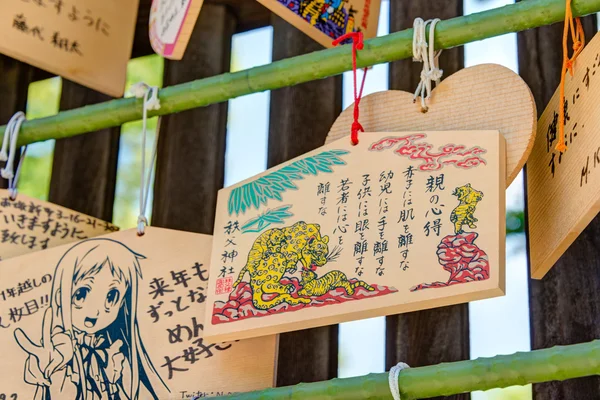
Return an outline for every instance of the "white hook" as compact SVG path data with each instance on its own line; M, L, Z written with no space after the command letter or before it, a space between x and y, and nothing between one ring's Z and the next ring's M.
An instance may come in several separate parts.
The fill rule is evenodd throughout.
M158 96L158 87L154 86L150 86L142 82L131 86L132 93L138 98L143 98L142 138L141 153L141 169L140 192L140 201L139 214L137 222L137 232L139 236L144 235L146 226L148 225L148 218L145 216L148 202L150 185L153 173L153 167L156 162L158 138L159 124L157 124L157 132L153 146L152 155L148 172L146 174L146 158L145 154L147 135L147 114L148 110L156 110L160 109L160 102Z
M401 362L391 368L389 372L388 379L391 394L395 400L401 400L400 390L399 389L399 375L402 370L410 368L408 364Z
M413 61L424 63L420 76L420 81L414 93L413 100L414 102L420 95L422 112L429 110L425 101L431 97L432 87L432 81L436 81L436 85L440 83L443 72L438 65L439 56L442 51L435 52L434 46L435 44L435 26L441 19L436 19L424 21L420 18L416 18L413 25ZM429 24L429 45L427 42L426 31Z
M23 148L16 172L14 170L14 162L16 155L18 138L21 126L26 119L24 112L17 112L11 118L8 123L5 131L2 146L0 150L0 161L6 161L5 167L0 170L0 174L3 178L8 180L8 189L10 194L10 198L14 200L16 197L18 180L22 164L25 157L27 147L25 145Z

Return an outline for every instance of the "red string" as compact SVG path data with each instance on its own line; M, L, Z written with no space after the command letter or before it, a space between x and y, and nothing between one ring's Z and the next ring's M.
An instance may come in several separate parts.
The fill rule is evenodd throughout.
M367 68L364 69L364 73L359 91L357 91L357 50L362 50L364 46L362 32L350 32L336 39L332 44L335 46L349 39L352 39L352 53L353 73L354 95L354 105L353 116L354 118L351 129L351 141L353 145L357 145L359 143L358 138L358 132L364 132L364 129L359 122L359 106L363 91L367 72Z

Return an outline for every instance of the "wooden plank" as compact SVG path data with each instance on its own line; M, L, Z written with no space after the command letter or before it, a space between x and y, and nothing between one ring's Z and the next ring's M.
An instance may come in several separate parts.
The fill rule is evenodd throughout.
M149 23L150 11L152 0L139 0L139 4L137 16L137 21L135 29L131 58L135 58L151 54L154 54L149 38Z
M268 167L276 165L323 145L329 129L341 110L342 100L341 78L339 76L276 90L271 93L269 149L268 154ZM280 335L279 356L277 385L282 386L331 379L337 375L338 355L338 326L325 327L288 333ZM291 57L322 49L320 45L279 17L273 16L273 61Z
M120 128L110 128L84 135L58 140L55 145L49 197L49 201L66 207L111 222L112 217L116 178ZM97 92L70 81L63 79L60 109L65 110L110 100L109 96Z
M108 94L118 97L123 95L126 78L126 68L131 52L138 5L137 0L122 2L113 2L90 0L79 0L76 8L61 1L52 7L42 1L33 2L25 1L16 2L6 1L0 3L0 31L3 39L0 43L0 52L40 68Z
M4 55L0 55L0 76L3 76L0 80L0 98L2 99L0 110L0 121L8 121L16 112L21 111L25 112L29 84L36 79L39 70L29 65ZM8 181L4 179L0 179L0 188L8 188Z
M386 370L399 362L404 362L413 367L469 359L469 319L468 304L452 306L386 317ZM449 19L463 14L463 0L451 0L442 2L433 0L415 0L411 1L390 1L390 33L412 27L415 18L420 17L426 20L432 18ZM390 88L413 92L420 79L422 63L414 63L410 60L402 60L390 63ZM439 62L446 78L464 66L464 51L462 46L442 53ZM469 398L467 394L446 397L455 400L465 400Z
M217 192L223 185L226 135L227 103L222 103L166 116L162 119L158 153L157 171L155 185L152 224L157 226L194 232L211 234L213 229ZM188 48L181 61L165 61L164 85L168 86L223 73L229 71L231 41L235 25L235 20L229 9L224 5L204 4L194 31L191 36Z
M238 33L270 25L271 12L259 3L254 0L205 0L205 3L213 3L226 5L235 17L236 21L236 25L235 32Z
M273 167L263 173L219 191L215 227L224 227L238 219L241 235L236 237L235 252L229 239L234 229L215 229L210 276L221 276L208 285L207 303L213 312L206 315L204 327L205 337L209 342L223 342L336 324L355 320L463 303L504 294L505 193L505 138L497 131L421 131L417 132L361 132L359 144L353 145L348 135L285 163ZM420 148L447 149L455 146L465 149L459 156L450 150L416 159L409 149ZM463 219L465 204L470 206ZM262 293L270 293L269 299L263 298ZM468 257L464 245L470 248Z
M600 218L596 217L588 226L542 280L530 280L530 303L531 339L532 349L548 348L557 345L571 344L589 341L600 337L600 320L598 316L600 300L600 255L598 240L600 233ZM518 33L519 64L520 74L530 87L534 96L539 113L543 112L545 106L554 93L559 83L562 60L561 42L563 28L562 23ZM563 399L595 399L600 391L600 377L589 377L561 382L551 382L533 385L534 399L544 400ZM596 16L590 16L583 19L586 36L589 40L596 32Z

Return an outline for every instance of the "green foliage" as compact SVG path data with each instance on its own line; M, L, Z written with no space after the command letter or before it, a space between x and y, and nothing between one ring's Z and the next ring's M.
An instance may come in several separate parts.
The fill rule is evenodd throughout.
M266 205L269 199L282 200L281 194L289 189L296 190L297 188L293 181L304 179L304 175L316 175L320 172L331 173L334 165L345 165L346 163L339 157L349 153L347 150L330 150L294 162L276 171L236 188L231 192L229 200L228 209L230 215L235 212L236 214L243 213L248 209L254 208L258 209L262 205Z
M286 218L293 216L293 213L288 211L293 205L286 205L274 209L270 209L258 216L247 221L242 227L242 233L253 232L260 232L264 229L268 227L272 224L283 224Z
M23 162L17 189L22 193L42 200L46 200L48 196L52 167L54 144L55 140L47 140L49 141L35 143L28 146L27 154ZM62 82L59 77L58 77L35 82L30 84L28 90L27 106L26 113L27 119L34 119L46 117L57 114L59 110L59 105Z
M506 233L509 234L521 233L524 232L525 223L524 219L525 219L523 210L507 210L506 215Z
M500 389L500 388L488 390L484 392L479 391L472 394L472 400L532 400L532 389L530 384L525 386L513 386L505 388Z

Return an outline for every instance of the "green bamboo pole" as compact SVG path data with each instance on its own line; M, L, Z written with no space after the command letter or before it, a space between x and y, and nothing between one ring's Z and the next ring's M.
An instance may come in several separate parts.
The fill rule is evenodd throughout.
M157 111L151 111L149 115L164 115L221 102L244 95L293 85L340 74L351 69L351 46L341 46L274 62L270 64L233 73L224 74L164 88L159 93L161 108ZM565 11L565 0L525 0L503 7L439 22L436 28L436 48L445 49L487 38L549 24L563 20ZM120 125L127 122L141 119L142 112L141 99L124 98L61 112L55 116L28 121L22 125L18 145L24 145L40 141L63 138ZM358 54L358 66L364 67L410 57L412 50L412 28L403 31L365 41L365 48ZM582 16L600 11L600 0L573 0L573 15ZM547 51L560 51L560 43L557 47ZM4 132L5 127L1 126L0 131Z
M475 391L556 380L563 380L600 374L600 341L596 340L588 343L553 347L553 348L473 360L439 364L425 367L406 369L400 373L399 382L402 399L419 399L450 395ZM308 399L315 400L333 400L392 399L389 388L387 372L360 377L331 380L219 397L217 399L242 400Z

